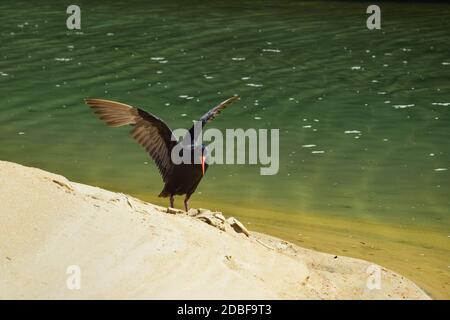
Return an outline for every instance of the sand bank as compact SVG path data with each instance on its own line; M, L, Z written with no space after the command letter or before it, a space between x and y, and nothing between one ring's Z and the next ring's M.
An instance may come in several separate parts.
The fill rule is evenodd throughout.
M305 249L276 238L246 230L238 221L207 210L191 210L188 214L147 203L127 195L69 181L62 176L12 163L0 161L0 298L63 299L109 298L166 299L430 299L427 295L411 281L387 269L362 260L327 254Z

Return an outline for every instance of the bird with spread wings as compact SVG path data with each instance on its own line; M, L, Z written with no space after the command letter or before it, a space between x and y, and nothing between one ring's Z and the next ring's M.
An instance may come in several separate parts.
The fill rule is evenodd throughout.
M110 127L118 127L126 125L132 126L131 135L148 153L155 163L161 175L165 185L159 196L162 197L170 197L170 206L173 207L174 203L174 195L186 195L184 202L185 210L188 211L188 203L190 196L194 193L208 166L206 162L207 149L205 145L198 146L190 139L186 140L192 142L187 146L183 146L183 151L191 153L191 158L198 153L195 152L200 150L200 165L195 162L187 163L175 164L172 160L171 156L173 148L178 144L183 142L177 142L171 130L163 120L139 108L115 101L100 99L86 99L85 101L94 111L94 113ZM199 121L202 128L209 122L216 118L222 111L239 98L238 96L234 96L217 105L201 117ZM194 124L189 130L187 134L190 138L194 137Z

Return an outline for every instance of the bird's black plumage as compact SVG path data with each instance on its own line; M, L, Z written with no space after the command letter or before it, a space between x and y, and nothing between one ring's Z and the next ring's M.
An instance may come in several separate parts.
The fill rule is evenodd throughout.
M173 208L173 195L186 195L185 202L185 209L188 210L188 201L190 197L195 191L198 185L207 169L208 165L204 164L204 172L202 169L202 165L195 161L194 156L199 155L203 156L207 154L205 145L197 146L193 141L188 145L182 146L182 152L189 152L191 157L191 164L184 163L176 164L171 160L171 153L173 149L177 144L172 132L165 122L157 117L139 108L118 102L100 99L86 99L86 102L103 121L110 127L117 127L130 124L133 128L130 133L133 138L146 150L154 161L159 170L165 185L159 196L164 197L170 197L170 204ZM207 123L213 120L219 113L233 102L240 98L237 96L233 96L210 110L200 118L202 128ZM190 137L194 138L194 125L189 131Z

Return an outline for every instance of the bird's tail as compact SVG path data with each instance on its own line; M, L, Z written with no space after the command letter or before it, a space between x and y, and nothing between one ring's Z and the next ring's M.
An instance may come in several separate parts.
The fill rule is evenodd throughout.
M157 196L160 197L168 197L170 196L170 192L169 194L165 189Z

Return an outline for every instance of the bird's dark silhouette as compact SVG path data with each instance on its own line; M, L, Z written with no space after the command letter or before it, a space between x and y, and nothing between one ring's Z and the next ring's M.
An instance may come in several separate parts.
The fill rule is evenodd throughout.
M188 203L189 199L196 189L208 167L206 160L207 150L205 145L196 145L194 139L194 131L195 123L189 130L186 138L179 142L176 141L171 130L164 121L153 115L139 108L122 103L108 100L98 99L86 99L85 101L106 124L111 127L117 127L127 125L132 125L131 135L149 154L157 166L165 184L163 189L159 195L161 197L170 197L170 207L174 206L174 195L186 195L184 202L185 210L188 211ZM233 96L210 110L200 118L201 129L207 123L211 121L223 110L233 102L240 98L237 96ZM171 156L173 148L178 144L182 144L180 150L180 156L186 152L190 153L190 163L175 164ZM195 161L197 156L199 156L199 161Z

